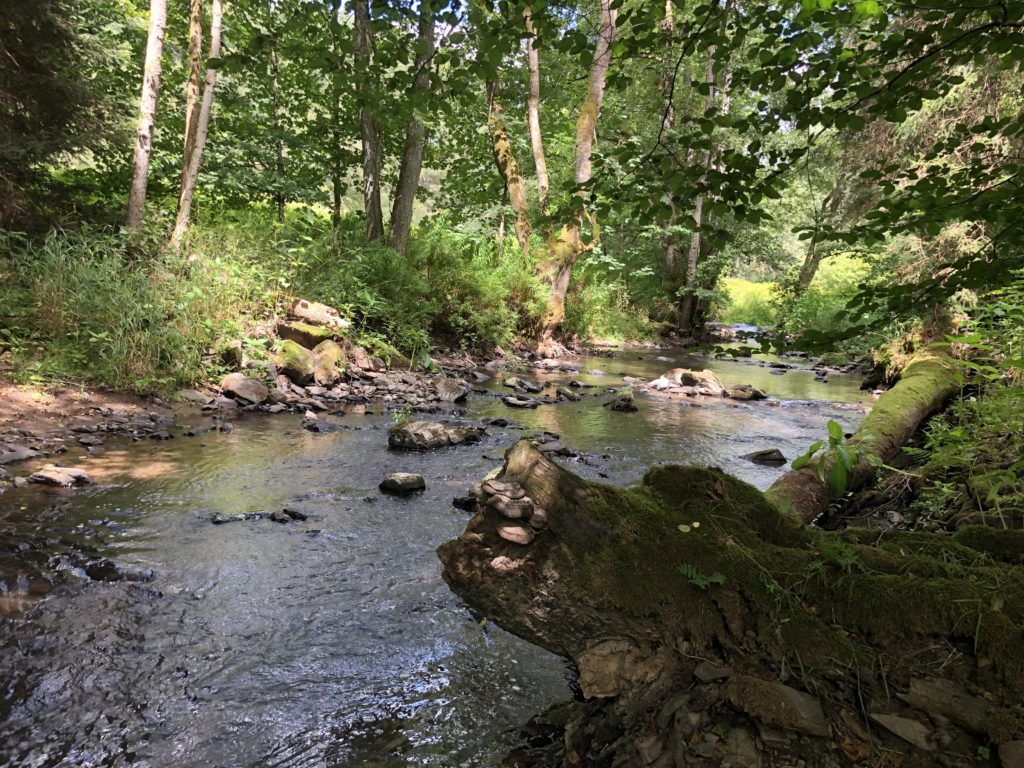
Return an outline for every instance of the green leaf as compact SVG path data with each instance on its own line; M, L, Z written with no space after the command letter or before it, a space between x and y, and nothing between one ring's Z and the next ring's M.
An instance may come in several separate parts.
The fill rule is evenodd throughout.
M846 490L848 481L848 474L845 465L839 461L835 461L832 465L829 475L829 484L833 497L837 498L842 496Z
M829 420L827 427L830 438L830 440L840 442L844 439L844 431L840 424L834 420Z

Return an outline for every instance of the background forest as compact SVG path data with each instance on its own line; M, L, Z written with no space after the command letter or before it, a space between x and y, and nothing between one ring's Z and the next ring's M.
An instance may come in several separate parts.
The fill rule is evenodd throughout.
M288 296L300 294L338 307L370 349L420 358L436 345L482 350L526 340L549 351L591 339L702 338L707 322L722 320L776 329L799 345L874 353L885 363L1002 290L1003 314L986 315L1006 332L1021 286L1022 4L811 0L456 2L386 0L6 0L0 11L0 343L17 378L84 378L122 388L159 390L204 379L204 354L240 337L255 351L269 343L258 330Z

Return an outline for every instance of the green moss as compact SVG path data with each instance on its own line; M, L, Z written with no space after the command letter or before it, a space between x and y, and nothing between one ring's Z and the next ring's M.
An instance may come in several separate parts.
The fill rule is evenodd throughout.
M1017 564L1024 564L1024 530L1003 530L985 526L967 526L957 531L952 538L958 543L973 550L984 553L1003 562Z

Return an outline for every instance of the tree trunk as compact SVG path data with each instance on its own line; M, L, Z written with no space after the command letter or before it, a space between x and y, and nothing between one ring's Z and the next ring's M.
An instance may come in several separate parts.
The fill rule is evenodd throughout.
M332 95L330 140L332 209L332 227L336 233L340 225L342 197L342 148L340 127L342 118L341 113L341 89L335 81L338 75L334 75L331 83ZM340 63L342 52L337 26L341 8L341 0L332 0L329 24L332 41L332 52L336 63ZM334 244L337 246L337 237Z
M285 181L284 148L280 115L280 82L279 55L276 35L272 28L271 35L272 114L273 130L274 130L276 186L274 193L278 223L284 223L285 215L286 199L283 188ZM268 11L269 19L272 25L274 9L273 0L268 0Z
M898 384L882 396L850 440L850 445L872 454L884 463L890 461L920 427L924 420L940 409L961 387L961 377L955 364L948 356L927 350L914 355L905 369ZM780 509L807 523L825 512L832 500L830 488L819 477L815 465L788 472L776 481L765 495ZM863 487L874 477L876 467L863 459L848 479L848 490L855 491Z
M526 42L529 80L528 101L528 122L537 182L539 205L542 215L547 216L549 208L549 181L539 117L540 95L540 82L539 55L536 45L536 35L532 19L532 10L528 5L523 11L526 30L530 36Z
M546 239L549 245L545 262L540 265L540 272L547 280L550 291L547 312L541 329L540 346L542 352L557 350L554 335L564 319L564 304L574 263L583 252L597 243L599 235L596 219L589 217L592 227L590 244L584 243L583 230L585 211L581 210L557 235L551 233ZM602 103L606 79L612 56L612 44L615 36L617 12L612 0L601 0L601 17L590 74L587 94L581 107L576 126L575 183L580 189L591 181L593 147L596 140L596 129Z
M201 108L202 58L202 12L203 0L190 0L188 67L188 75L186 83L186 101L182 171L179 186L178 206L180 210L183 197L188 186L189 172L195 148Z
M530 237L532 229L527 208L525 186L518 162L513 151L502 106L498 98L498 82L491 82L487 84L488 102L488 126L491 137L492 149L496 164L504 183L507 196L515 217L513 227L522 252L527 255L530 253Z
M191 223L191 210L208 133L218 69L207 67L203 95L198 118L196 124L196 137L194 151L189 159L186 182L179 203L175 226L171 238L171 243L176 246L180 244ZM226 0L213 0L210 33L210 57L214 59L219 58L220 54L223 13Z
M417 113L420 106L417 102L416 95L430 93L430 64L435 48L435 15L431 4L425 0L419 6L418 40L421 46L416 55L414 63L416 75L410 98L411 112L407 126L404 151L391 214L389 245L398 253L405 255L412 223L414 203L419 184L426 146L427 130Z
M132 177L127 208L126 222L128 227L137 228L143 224L149 164L152 147L152 137L160 89L163 45L166 25L166 0L150 0L149 28L145 58L139 115L133 161Z
M374 116L374 89L372 84L375 74L372 70L374 46L373 34L370 25L369 0L353 0L356 68L359 79L359 117L362 146L363 191L368 241L382 240L384 234L380 187L381 179L382 155L378 123Z
M462 536L439 547L445 581L471 608L516 635L570 660L578 671L578 688L587 701L563 708L559 724L532 721L531 746L515 753L525 765L693 765L693 747L703 740L708 765L761 765L753 739L775 730L772 765L795 765L795 751L822 756L814 765L859 765L882 745L892 758L886 765L920 768L934 764L931 727L921 726L916 748L891 748L896 738L866 729L896 712L913 722L936 720L954 731L962 754L974 754L976 745L1003 744L1024 735L1024 716L1014 708L1024 694L1024 570L1016 560L987 547L983 533L973 529L962 535L817 531L778 509L763 493L717 469L665 466L649 470L640 485L625 489L586 481L555 464L524 440L509 451L500 477L482 486L475 514ZM701 739L723 722L737 730L724 739ZM735 754L736 740L751 745L742 760ZM967 692L981 686L985 699ZM1024 533L1012 545L1024 545Z
M676 120L674 101L675 72L673 66L673 48L675 32L673 0L665 0L665 18L662 25L665 41L665 53L661 76L661 89L665 104L661 130L663 134L668 134L675 128ZM671 291L676 291L675 279L678 268L678 249L677 236L673 230L677 223L678 212L672 187L666 183L665 189L669 202L670 214L664 226L665 233L662 239L665 256L665 269L667 281Z

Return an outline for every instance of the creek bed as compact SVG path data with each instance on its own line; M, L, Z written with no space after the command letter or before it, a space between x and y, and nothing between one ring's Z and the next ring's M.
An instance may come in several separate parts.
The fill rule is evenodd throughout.
M784 402L692 405L640 395L638 414L608 412L599 398L516 411L499 402L500 381L491 381L465 405L465 420L508 418L509 427L491 428L482 444L411 455L387 451L388 414L334 418L346 428L322 435L306 432L295 415L243 418L231 433L135 444L110 439L103 454L87 459L73 452L63 459L87 467L98 485L70 492L25 488L0 494L0 766L495 766L514 739L514 727L569 693L562 661L471 616L441 581L435 547L462 532L469 514L451 508L451 500L497 465L504 450L521 436L547 429L585 457L565 464L586 477L626 484L638 480L646 467L659 463L715 464L764 489L785 469L757 466L740 457L754 450L779 447L790 459L823 434L828 417L852 429L864 410L846 405L865 402L856 377L835 375L822 385L809 370L773 375L756 361L708 361L680 353L626 350L610 358L583 358L581 373L522 374L561 383L575 378L595 385L588 396L622 385L622 374L650 379L677 365L712 367L727 385L751 382ZM106 557L132 573L154 573L147 582L95 582L75 571L81 555ZM390 471L415 471L426 477L427 491L408 500L380 495L376 484ZM268 513L286 506L307 514L307 521L281 524L262 519L213 526L213 514ZM42 600L31 595L42 571L57 584Z

